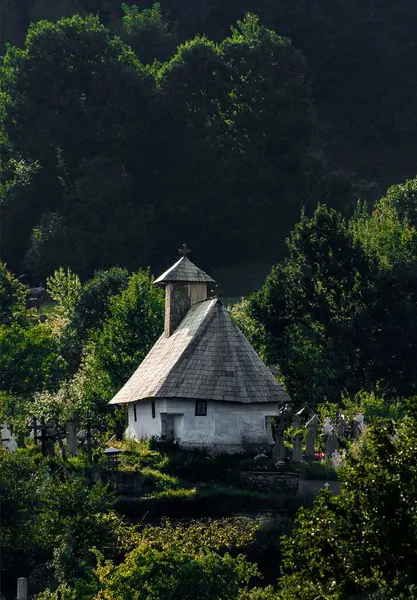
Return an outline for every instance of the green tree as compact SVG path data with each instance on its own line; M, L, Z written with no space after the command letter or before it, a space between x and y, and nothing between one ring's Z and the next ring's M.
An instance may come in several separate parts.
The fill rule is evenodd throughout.
M232 28L231 35L221 42L220 47L224 60L228 66L228 79L224 83L231 101L221 107L236 148L231 160L232 185L231 212L226 216L235 222L236 237L230 240L230 252L243 236L250 253L260 254L264 245L276 246L277 231L286 231L289 224L293 224L303 206L310 205L318 199L320 185L318 180L315 186L306 185L312 171L320 172L321 168L318 162L312 165L311 148L314 111L305 75L306 63L301 53L295 49L290 40L260 24L257 15L248 14ZM311 195L312 186L318 195L313 199ZM254 237L249 231L256 232Z
M391 186L388 190L385 197L385 202L394 209L399 218L403 221L408 221L412 227L417 227L417 178L414 179L404 181L404 183Z
M2 550L1 570L2 574L2 587L12 583L15 592L15 582L20 573L24 572L28 573L31 568L31 559L37 552L38 545L35 533L36 524L35 513L39 505L40 488L45 482L45 476L43 470L43 459L36 455L30 455L27 451L19 450L14 453L10 453L0 446L0 499L2 509L0 515L0 543Z
M369 368L373 382L381 381L389 392L391 397L407 397L416 393L417 377L413 356L417 350L416 324L417 320L416 303L417 277L417 262L413 260L409 262L398 262L389 270L381 270L375 278L373 298L368 311L368 318L373 330L373 344L367 347Z
M176 599L187 600L237 600L241 590L246 588L251 577L258 574L257 568L246 561L242 554L233 559L229 554L221 556L214 552L193 552L191 548L186 551L174 545L164 550L157 550L146 544L142 544L126 556L124 562L117 566L100 561L95 572L100 584L100 590L96 596L96 600L122 600L130 598L145 600L150 597L160 600Z
M15 321L23 319L25 315L25 304L26 288L7 268L6 264L0 262L0 324L10 324Z
M42 534L41 544L50 557L49 565L53 571L55 580L62 584L70 584L83 575L89 574L88 565L93 565L93 557L89 549L95 546L105 549L106 555L110 556L115 553L117 541L115 530L120 521L111 509L113 500L106 487L100 484L94 485L91 489L86 486L84 481L80 479L61 481L57 479L50 482L48 494L43 493L41 510L37 525L38 536Z
M99 427L106 427L104 416L108 411L107 403L127 380L142 361L163 330L164 299L162 290L154 286L150 272L142 270L132 275L125 290L110 299L107 318L93 340L87 344L81 365L70 384L69 389L62 389L63 399L69 395L85 414L90 410Z
M38 324L26 329L16 323L9 326L0 325L0 374L1 390L14 394L28 397L32 394L43 389L52 389L56 387L63 373L65 365L58 352L56 339L47 324Z
M247 15L223 42L215 43L205 37L199 36L179 46L176 54L157 71L158 97L158 121L165 143L163 164L169 163L171 168L161 178L162 191L155 218L161 223L169 245L173 245L172 235L187 235L190 244L203 255L210 246L210 260L217 261L226 254L229 261L262 251L260 239L264 249L273 238L276 247L277 228L286 228L300 210L299 198L305 203L311 202L303 183L305 174L321 168L308 166L313 127L313 111L305 75L305 61L288 40L261 26L254 15ZM178 208L178 226L173 228L171 218L173 201ZM175 126L174 134L167 142L164 131ZM223 236L225 222L233 222L233 227ZM204 229L195 229L194 222L204 222ZM219 231L223 234L221 244L212 242L219 239ZM287 206L283 210L283 197Z
M114 267L107 270L96 271L91 279L85 282L81 287L74 301L71 317L61 332L60 342L63 354L68 362L70 371L74 373L80 363L82 351L86 343L94 337L101 328L105 320L109 315L110 299L124 290L127 286L129 274L127 270L119 267Z
M228 79L228 68L217 45L206 38L199 36L179 46L175 55L157 70L156 79L158 88L156 120L157 149L161 154L161 163L171 167L160 173L158 179L159 198L155 200L155 220L160 225L165 241L164 248L176 248L178 238L187 239L189 244L203 256L205 246L212 240L214 222L220 217L219 209L226 204L220 199L227 193L223 189L228 177L227 171L233 146L222 111L229 98L226 83ZM195 228L195 222L204 222L204 228ZM166 140L166 130L171 130L171 135Z
M43 168L54 167L64 176L70 177L73 170L77 171L83 160L101 155L101 146L108 145L107 151L117 152L121 158L131 159L127 154L135 142L134 137L139 134L142 120L138 120L132 130L130 119L138 115L148 94L149 79L132 51L102 25L97 18L75 16L52 23L44 20L29 27L24 49L9 47L2 64L3 88L3 97L5 104L4 130L10 147L16 152L38 161ZM27 122L31 122L31 132L23 125ZM43 74L43 85L39 85L39 77ZM49 69L45 73L45 64L49 64Z
M19 187L16 165L36 163L36 173L31 178L30 197L34 199L24 220L25 234L33 229L32 247L29 257L30 267L39 273L45 265L50 269L62 264L71 264L71 250L76 249L76 259L82 258L81 267L92 270L87 258L91 254L97 261L97 248L107 256L107 262L97 263L94 268L112 266L105 248L117 249L119 226L113 227L115 192L122 186L125 207L120 214L126 224L143 221L147 203L147 185L150 169L143 149L147 143L149 115L147 111L153 91L152 79L130 48L115 37L93 16L76 16L53 23L42 21L30 26L23 49L9 47L2 61L1 74L3 83L0 112L2 116L2 131L10 158L9 179ZM3 206L4 217L11 231L17 236L21 211L14 204L13 184L5 195ZM26 203L26 196L22 190L17 192L18 201ZM131 185L133 173L139 185ZM12 234L5 238L14 246ZM5 247L3 251L8 256L11 247ZM55 256L50 250L54 240ZM26 237L26 251L30 241Z
M60 355L56 337L47 324L37 324L29 328L25 328L15 323L9 326L0 324L0 419L15 427L18 432L26 431L28 420L34 415L33 410L35 394L44 390L57 391L60 382L66 373L66 363Z
M153 239L149 232L149 223L154 211L147 200L145 188L137 189L136 174L128 173L118 157L108 157L98 156L81 164L79 175L72 181L72 185L64 192L62 208L59 212L46 213L32 231L29 248L26 257L26 263L34 273L48 273L62 264L77 270L84 278L99 268L107 269L117 262L137 269L138 255L143 262L150 255L153 247ZM138 204L138 194L141 199Z
M371 266L361 248L351 237L346 221L335 210L319 205L311 219L304 214L294 229L288 242L288 256L283 265L275 266L260 291L252 296L248 303L248 312L263 326L266 336L267 360L279 365L290 394L298 401L315 403L324 397L338 401L345 388L353 392L367 385L367 374L368 346L372 346L372 331L367 312L370 301L373 283Z
M316 598L341 599L353 594L364 594L370 597L383 597L403 599L417 598L417 582L415 570L416 552L417 520L414 498L417 484L416 459L417 447L415 443L417 427L414 398L407 407L408 416L395 424L391 421L378 420L366 430L364 437L350 451L341 475L341 495L335 497L329 492L321 492L312 510L302 510L297 517L292 535L284 540L284 574L280 581L282 598L298 598L305 600Z
M68 318L72 316L74 311L77 300L79 298L82 288L80 280L77 274L73 273L70 268L65 269L61 267L56 270L52 276L47 279L48 292L52 299L58 303L64 314Z
M103 485L95 485L91 488L87 487L83 479L67 477L63 471L60 476L54 476L54 469L38 452L31 450L20 450L11 454L0 447L0 499L2 504L0 538L2 549L2 584L15 591L16 577L25 572L30 578L33 591L44 590L46 580L54 584L73 584L78 577L89 576L89 567L93 566L94 558L89 549L95 545L100 546L108 558L114 556L116 551L117 533L122 526L121 520L112 510L113 497Z
M111 300L114 296L119 294L127 288L129 275L126 269L118 267L114 267L107 270L102 270L95 272L92 278L85 282L76 301L74 309L73 325L81 335L85 335L89 330L95 330L100 329L109 312L109 308Z
M177 35L176 26L169 23L166 17L162 12L160 2L152 3L152 8L145 8L141 10L135 5L122 4L124 15L122 19L124 27L129 35L129 42L132 46L140 60L146 63L150 63L156 60L163 61L169 58L175 51L177 44Z
M382 269L388 269L398 262L406 262L416 257L416 243L417 239L415 227L410 224L408 215L404 216L390 200L389 195L377 201L370 215L365 206L358 205L354 215L349 222L349 227L355 240L359 242L370 259L376 259Z
M94 356L101 368L110 374L113 386L118 386L124 383L144 358L163 330L163 310L164 304L163 291L153 285L153 279L148 271L140 271L130 277L126 290L117 296L113 297L110 303L110 315L103 325L102 331L99 335L94 347Z

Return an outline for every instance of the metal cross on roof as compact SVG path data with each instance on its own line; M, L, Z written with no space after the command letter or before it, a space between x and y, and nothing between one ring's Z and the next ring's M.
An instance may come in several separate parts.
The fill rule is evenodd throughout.
M187 244L183 244L181 249L179 249L179 254L180 254L184 257L186 257L191 254L191 250L187 247Z

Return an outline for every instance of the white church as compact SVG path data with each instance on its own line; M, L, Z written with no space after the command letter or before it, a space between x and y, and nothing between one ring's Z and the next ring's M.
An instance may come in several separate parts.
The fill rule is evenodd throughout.
M177 441L180 446L204 448L211 452L240 452L249 448L273 444L270 418L277 415L284 401L290 399L236 325L218 297L209 297L208 291L215 283L213 279L189 260L184 249L182 258L153 282L165 287L165 325L163 333L133 375L114 397L109 404L127 405L128 421L126 436L136 439L156 438Z

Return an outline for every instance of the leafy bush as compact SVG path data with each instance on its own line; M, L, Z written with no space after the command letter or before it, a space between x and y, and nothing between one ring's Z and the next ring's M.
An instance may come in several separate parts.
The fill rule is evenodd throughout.
M221 556L213 552L197 552L189 548L185 551L174 544L166 549L158 551L143 543L128 554L123 562L117 566L109 562L104 562L100 554L96 552L99 562L95 573L100 585L100 590L96 597L97 600L127 600L131 598L138 600L146 600L153 598L160 600L171 600L175 598L183 600L237 600L241 590L247 588L250 578L258 574L256 566L252 565L241 555L234 559L228 554Z
M65 584L59 586L55 591L47 590L35 596L34 600L77 600L77 594L76 590L70 588Z
M341 492L338 497L325 490L320 491L312 510L301 510L296 518L293 534L284 540L284 574L280 582L282 599L295 598L310 600L319 598L340 600L352 595L361 594L367 597L384 593L385 597L400 599L414 598L417 593L416 559L417 555L417 525L415 503L417 488L416 457L417 414L414 398L407 405L408 416L395 424L390 420L379 420L367 427L362 437L350 450L340 472Z
M61 267L55 271L53 275L47 279L48 293L53 300L57 301L63 312L66 317L71 317L80 294L82 286L78 275L72 272L70 268L65 269Z
M2 505L0 535L2 551L2 581L4 585L15 584L16 578L26 572L35 588L42 589L46 580L69 585L78 577L88 574L89 566L93 566L93 558L90 552L90 546L99 545L110 557L116 553L118 532L121 526L121 520L112 510L113 498L103 485L95 485L88 489L83 478L70 478L63 469L58 472L56 465L43 458L37 450L19 450L12 454L0 448L0 500Z
M319 461L308 464L303 465L301 471L304 475L305 479L314 480L337 480L338 476L337 472L332 464L330 460L323 460Z

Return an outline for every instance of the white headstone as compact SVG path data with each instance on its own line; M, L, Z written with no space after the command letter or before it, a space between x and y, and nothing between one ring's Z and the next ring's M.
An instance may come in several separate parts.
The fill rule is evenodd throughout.
M25 578L18 578L17 583L17 600L27 600L27 579Z
M361 433L362 433L365 427L364 415L362 414L358 414L354 419L358 424L359 429Z
M329 417L326 417L323 424L323 434L326 435L330 435L334 429L334 427L332 421Z
M4 447L11 452L17 451L18 445L17 440L15 436L11 432L10 428L8 427L7 423L4 423L3 427L0 432L1 443L3 447Z

